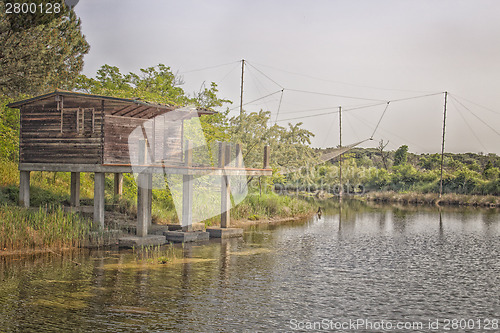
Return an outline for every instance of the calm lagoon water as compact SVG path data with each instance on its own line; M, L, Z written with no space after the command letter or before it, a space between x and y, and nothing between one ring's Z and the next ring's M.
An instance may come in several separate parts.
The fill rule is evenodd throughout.
M453 209L440 211L436 208L350 205L344 204L341 211L334 204L323 217L276 226L256 226L246 232L243 239L212 241L199 245L178 246L164 250L176 256L171 263L163 265L140 259L147 255L136 251L92 251L19 257L0 257L0 331L37 332L49 331L98 332L248 332L315 331L375 332L392 327L393 332L442 332L447 326L455 331L498 331L500 316L500 217L498 210ZM407 328L395 329L398 324Z

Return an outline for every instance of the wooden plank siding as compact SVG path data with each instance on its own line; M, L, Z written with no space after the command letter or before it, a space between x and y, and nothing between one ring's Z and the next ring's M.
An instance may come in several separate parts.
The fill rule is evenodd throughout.
M20 153L20 162L25 163L35 162L46 163L68 163L97 164L102 163L101 154L101 118L95 116L101 113L93 108L84 109L72 108L64 108L62 114L63 123L61 128L61 111L51 105L49 107L33 105L29 105L21 108ZM81 128L77 130L77 112L80 112ZM92 128L92 119L94 123L94 128Z
M81 164L131 164L130 154L135 157L139 139L148 138L148 162L157 163L162 161L175 165L182 162L183 120L213 112L206 110L198 110L194 113L176 110L174 106L147 103L142 101L78 93L57 90L52 93L13 103L9 107L20 108L20 163Z

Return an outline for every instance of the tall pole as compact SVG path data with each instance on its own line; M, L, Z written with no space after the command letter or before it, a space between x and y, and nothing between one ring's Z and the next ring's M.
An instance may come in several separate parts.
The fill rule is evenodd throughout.
M243 96L244 72L245 61L246 60L242 59L241 77L241 85L240 102L240 117L242 116L243 110Z
M339 198L341 201L343 192L342 175L342 150L341 151L341 153L339 156L339 181L340 183ZM341 148L342 149L342 110L341 106L339 106L339 125L340 145L340 150Z
M442 195L443 185L443 169L444 157L445 137L446 118L447 106L447 97L448 93L446 92L445 91L444 111L443 120L442 141L441 161L440 172L440 188L439 197L443 196Z

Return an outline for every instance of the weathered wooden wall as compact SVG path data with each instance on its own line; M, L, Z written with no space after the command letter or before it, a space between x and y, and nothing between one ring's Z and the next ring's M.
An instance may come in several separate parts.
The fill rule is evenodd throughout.
M148 155L155 158L152 162L166 161L175 164L182 162L182 121L183 113L168 117L161 115L172 111L140 104L117 100L90 98L83 96L51 96L21 106L20 151L20 163L27 163L100 164L131 164L130 154L134 155L137 146L134 141L129 148L129 136L135 129L137 139L148 139Z
M102 141L101 136L102 112L93 108L83 109L83 115L81 125L77 130L77 111L82 117L82 111L77 108L68 108L63 111L63 119L61 128L61 112L54 106L29 105L21 109L20 140L20 161L26 163L64 163L87 164L97 164L102 162Z

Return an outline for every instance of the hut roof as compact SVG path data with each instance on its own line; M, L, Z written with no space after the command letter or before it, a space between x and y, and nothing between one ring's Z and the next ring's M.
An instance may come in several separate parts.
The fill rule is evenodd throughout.
M42 95L8 104L7 106L11 108L19 108L26 105L44 101L57 96L65 96L80 99L84 101L101 100L110 102L114 105L116 105L111 114L114 115L124 115L125 112L129 117L147 118L151 118L159 114L180 109L173 105L159 104L151 103L136 99L131 99L97 95L89 94L58 89L54 90L56 91ZM197 108L192 111L196 111L198 115L211 114L218 113L214 111L206 109ZM136 109L141 111L135 114L132 111Z

